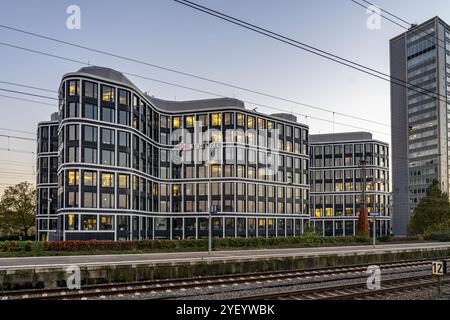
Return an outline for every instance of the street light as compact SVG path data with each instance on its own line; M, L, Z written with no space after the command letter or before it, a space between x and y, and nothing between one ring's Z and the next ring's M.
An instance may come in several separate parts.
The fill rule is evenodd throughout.
M209 218L208 239L208 255L212 255L212 194L211 196L212 183L211 179L212 175L212 165L215 165L217 162L215 160L211 160L204 165L208 167L209 176L208 193L208 206Z
M49 240L50 228L50 215L52 199L49 193L47 203L48 203L47 214L48 212L47 229L47 241Z

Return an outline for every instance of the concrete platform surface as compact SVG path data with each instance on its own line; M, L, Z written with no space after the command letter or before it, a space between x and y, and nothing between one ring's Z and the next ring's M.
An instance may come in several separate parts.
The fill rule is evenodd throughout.
M377 245L375 249L371 245L328 247L294 248L280 249L263 249L223 251L214 251L210 257L207 252L150 253L146 254L127 254L105 255L60 256L30 257L4 258L0 258L0 270L11 269L32 268L37 267L39 268L67 266L71 265L86 266L133 264L183 262L213 260L241 260L296 256L312 256L334 254L355 254L378 253L419 249L450 248L450 242L440 242L436 243L421 243L389 244Z

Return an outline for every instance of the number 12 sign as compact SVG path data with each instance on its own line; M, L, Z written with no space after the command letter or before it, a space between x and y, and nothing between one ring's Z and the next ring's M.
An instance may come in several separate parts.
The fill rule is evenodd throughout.
M442 276L446 274L446 261L433 261L432 264L432 275Z

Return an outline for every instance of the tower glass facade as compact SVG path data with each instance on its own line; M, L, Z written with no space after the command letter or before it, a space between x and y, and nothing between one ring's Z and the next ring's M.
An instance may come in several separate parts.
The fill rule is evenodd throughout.
M393 179L394 233L398 235L407 235L407 227L414 209L425 194L427 188L435 178L440 181L442 190L449 192L449 127L450 110L445 101L450 89L448 85L450 78L450 27L437 17L419 25L413 27L390 41L391 63L391 76L395 78L391 84L391 108ZM407 86L398 84L399 80L408 82Z

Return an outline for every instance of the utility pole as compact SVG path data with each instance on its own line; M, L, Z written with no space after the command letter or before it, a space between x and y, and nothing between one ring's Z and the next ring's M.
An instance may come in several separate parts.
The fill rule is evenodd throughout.
M367 183L366 182L366 170L367 160L363 159L359 161L359 165L361 168L362 187L361 194L362 200L361 205L362 203L362 209L360 210L359 223L359 233L366 234L368 231L368 224L367 209L366 188Z

